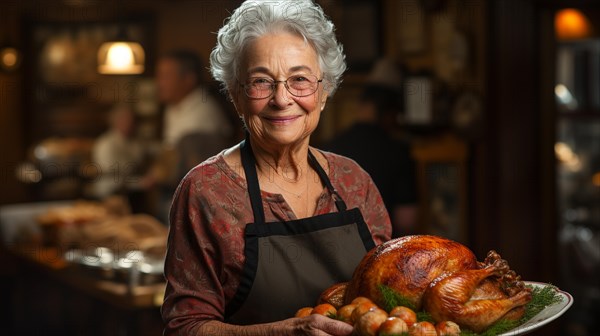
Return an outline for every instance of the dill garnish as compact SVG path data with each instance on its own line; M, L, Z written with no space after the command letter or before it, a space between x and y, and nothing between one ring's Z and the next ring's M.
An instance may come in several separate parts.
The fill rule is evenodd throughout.
M493 336L504 333L521 325L531 319L545 308L551 305L561 302L563 299L556 287L551 285L541 287L527 286L532 289L532 299L525 307L525 311L522 317L517 321L499 320L483 332L478 334L469 330L463 330L460 335L463 336ZM415 310L414 304L407 298L399 294L388 286L380 284L378 287L381 293L385 307L382 307L388 312L396 306L404 306L409 308ZM433 318L426 312L421 311L417 313L417 320L433 322Z
M525 313L521 319L519 325L529 320L542 311L546 307L558 303L562 302L563 298L558 294L558 290L555 286L549 285L541 288L529 286L532 290L532 300L527 304Z
M383 299L384 305L383 309L389 312L396 306L403 306L415 310L415 306L412 301L405 297L399 294L388 286L379 283L378 287Z
M558 292L556 287L551 285L542 287L536 287L529 285L527 286L532 289L532 299L525 307L525 311L522 317L517 321L499 320L482 333L477 334L468 330L461 332L461 336L494 336L506 332L519 326L531 319L546 307L563 301L563 299Z
M416 313L418 322L425 321L435 324L435 322L431 315L427 312L423 311L420 311Z
M469 330L465 330L461 331L461 336L495 336L502 333L506 332L518 326L520 323L517 321L499 320L483 332L478 334Z

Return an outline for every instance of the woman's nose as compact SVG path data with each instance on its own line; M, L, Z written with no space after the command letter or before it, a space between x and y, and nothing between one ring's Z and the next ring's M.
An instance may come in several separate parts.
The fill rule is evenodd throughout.
M290 94L285 86L285 82L283 81L278 81L274 83L273 94L271 101L276 105L280 107L284 107L290 104L292 101Z

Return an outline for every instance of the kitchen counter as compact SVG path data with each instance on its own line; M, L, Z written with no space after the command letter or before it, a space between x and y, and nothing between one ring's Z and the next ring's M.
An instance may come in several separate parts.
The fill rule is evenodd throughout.
M80 265L68 262L65 258L65 249L20 241L17 234L24 229L29 231L36 226L32 219L46 208L47 204L33 204L31 205L19 205L0 208L0 256L3 263L0 279L8 300L8 316L0 316L0 322L8 334L29 335L96 335L100 336L129 335L157 336L162 334L163 325L160 315L160 306L163 301L165 282L136 285L131 285L124 281L106 279Z
M161 283L146 285L129 286L128 284L108 280L100 279L89 274L75 265L70 265L63 257L58 248L51 247L21 246L14 246L6 250L8 254L16 259L18 265L39 273L70 286L84 294L118 307L126 309L134 309L160 307L163 299L165 283Z

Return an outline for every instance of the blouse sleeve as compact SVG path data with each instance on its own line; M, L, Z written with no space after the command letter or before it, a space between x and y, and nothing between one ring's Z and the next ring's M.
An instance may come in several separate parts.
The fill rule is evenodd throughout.
M202 210L203 197L199 191L200 183L195 183L194 174L189 174L181 183L175 194L170 214L170 225L167 254L165 260L165 277L167 281L164 302L161 309L161 313L165 324L165 335L194 335L202 324L210 320L223 320L224 308L224 300L223 289L219 279L221 264L218 257L217 244L212 233L208 229L206 217Z
M359 206L363 215L365 221L371 232L371 234L376 245L378 245L390 239L391 237L392 230L390 218L379 191L372 180L369 175L365 173L365 177L367 186L365 195L365 199L362 205Z

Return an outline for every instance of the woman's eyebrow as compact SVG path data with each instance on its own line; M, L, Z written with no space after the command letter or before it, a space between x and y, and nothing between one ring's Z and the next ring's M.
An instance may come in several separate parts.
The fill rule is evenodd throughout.
M270 71L265 67L260 66L258 67L252 68L248 70L248 74L261 73L270 73Z
M270 74L271 72L268 68L261 66L257 66L259 67L255 67L248 70L248 74L261 73L265 73ZM312 73L312 69L308 66L304 65L300 65L289 68L288 72L295 72L303 70L307 71Z
M308 66L304 65L298 65L300 66L295 66L289 69L290 72L294 72L302 70L306 70L312 73L312 69Z

